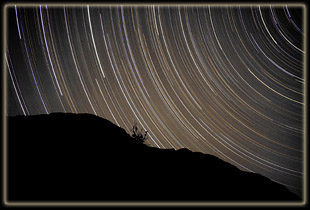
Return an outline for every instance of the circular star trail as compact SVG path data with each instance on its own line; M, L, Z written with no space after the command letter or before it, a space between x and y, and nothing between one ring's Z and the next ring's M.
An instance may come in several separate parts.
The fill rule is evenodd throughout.
M79 113L90 113L107 119L123 128L129 133L135 122L149 132L148 145L161 148L183 148L214 155L233 164L243 170L259 173L286 186L295 193L302 195L303 163L303 120L304 94L303 87L305 82L303 74L304 60L303 40L305 36L303 25L303 6L176 6L117 6L97 5L65 6L44 5L26 6L13 5L7 7L7 43L5 57L7 68L8 93L7 100L7 115L32 115L56 112Z

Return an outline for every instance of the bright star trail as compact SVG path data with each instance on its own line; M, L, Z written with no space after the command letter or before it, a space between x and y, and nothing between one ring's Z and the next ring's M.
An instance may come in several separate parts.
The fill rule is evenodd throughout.
M184 147L192 150L214 155L244 170L259 173L286 186L298 195L302 195L303 163L303 144L304 74L304 52L303 44L305 36L303 25L304 7L282 6L174 6L98 6L91 5L71 6L55 6L43 5L29 6L13 5L7 8L7 43L5 57L7 68L7 116L47 114L54 112L79 113L90 113L107 119L123 128L129 133L135 122L149 132L148 144L155 147L180 149Z

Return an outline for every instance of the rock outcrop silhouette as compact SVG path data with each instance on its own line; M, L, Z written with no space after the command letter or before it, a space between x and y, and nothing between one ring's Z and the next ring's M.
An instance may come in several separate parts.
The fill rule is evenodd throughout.
M213 156L197 152L193 152L187 149L161 149L147 146L136 141L121 128L106 120L90 114L74 114L54 113L46 115L8 117L8 201L300 201L300 198L283 186L255 173L244 172L232 165Z

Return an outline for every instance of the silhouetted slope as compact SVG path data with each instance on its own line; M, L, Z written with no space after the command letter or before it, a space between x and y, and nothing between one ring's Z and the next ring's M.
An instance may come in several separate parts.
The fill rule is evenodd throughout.
M139 201L143 200L180 201L193 200L197 201L228 200L253 200L268 201L281 200L285 201L300 199L282 186L260 175L241 171L235 167L213 156L191 151L187 149L174 150L153 148L139 143L134 140L121 128L104 119L88 114L62 114L58 113L48 115L8 117L9 133L9 201L99 201L132 200Z

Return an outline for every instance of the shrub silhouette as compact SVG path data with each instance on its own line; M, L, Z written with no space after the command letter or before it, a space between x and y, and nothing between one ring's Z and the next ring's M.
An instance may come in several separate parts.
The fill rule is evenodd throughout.
M133 128L131 130L132 134L131 137L133 138L137 141L141 143L145 143L145 141L146 141L148 137L147 136L148 131L144 131L144 135L143 132L142 127L140 131L138 128L137 124L136 122L133 126Z

